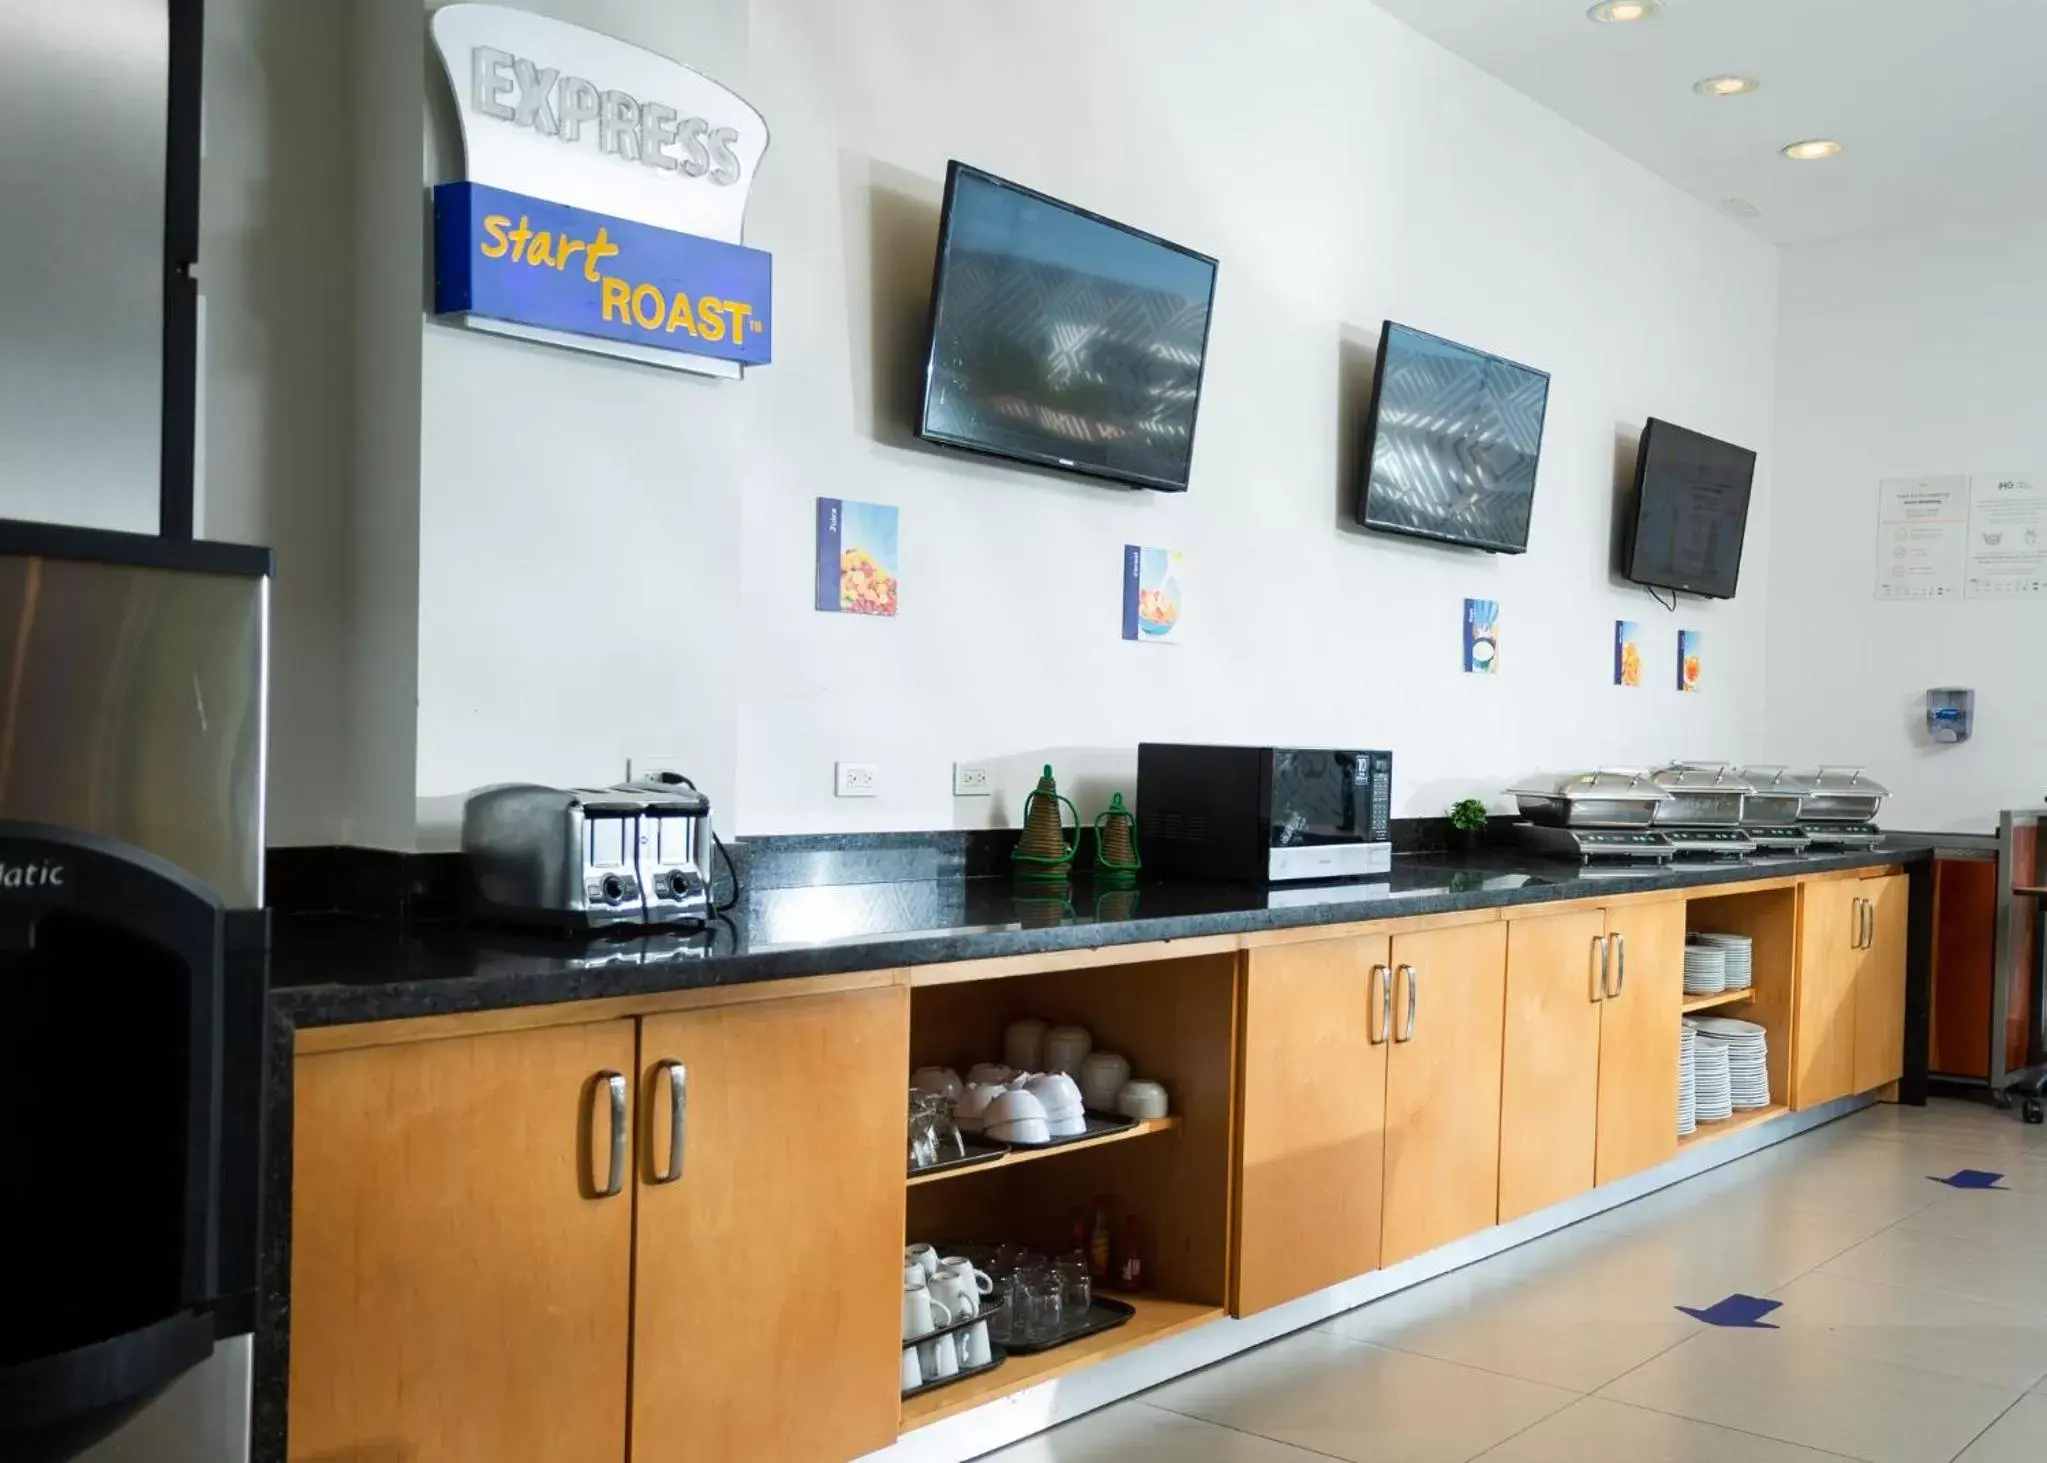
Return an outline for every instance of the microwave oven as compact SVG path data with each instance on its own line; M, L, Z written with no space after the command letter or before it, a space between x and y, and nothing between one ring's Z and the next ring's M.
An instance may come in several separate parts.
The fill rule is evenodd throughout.
M1138 749L1137 810L1141 853L1147 871L1182 877L1268 883L1358 877L1391 870L1391 753L1387 751L1144 743Z

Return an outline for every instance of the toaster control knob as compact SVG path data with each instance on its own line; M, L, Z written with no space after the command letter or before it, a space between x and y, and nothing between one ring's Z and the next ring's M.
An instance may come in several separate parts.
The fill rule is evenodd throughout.
M616 875L607 875L602 879L601 886L603 898L610 903L620 902L624 898L625 887L622 879Z

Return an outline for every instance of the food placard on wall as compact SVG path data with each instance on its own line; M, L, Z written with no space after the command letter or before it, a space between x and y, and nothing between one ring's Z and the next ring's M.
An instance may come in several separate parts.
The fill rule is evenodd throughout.
M899 577L899 509L891 505L820 497L816 505L815 607L818 611L892 617L898 613Z
M1614 627L1613 658L1613 685L1623 687L1640 687L1642 683L1643 660L1641 628L1639 622L1618 619Z
M1122 613L1122 639L1149 644L1173 644L1184 640L1183 622L1186 566L1184 553L1175 550L1126 545L1123 554Z
M1682 692L1696 692L1701 689L1703 632L1696 630L1679 630L1677 634L1677 689Z
M454 4L435 10L429 26L449 81L462 134L464 177L434 188L434 313L472 328L730 378L772 358L771 259L741 242L747 196L768 143L766 121L738 95L686 65L601 34L529 12L488 4Z
M1463 670L1467 673L1496 675L1499 661L1500 604L1496 601L1466 598L1464 602L1463 643Z

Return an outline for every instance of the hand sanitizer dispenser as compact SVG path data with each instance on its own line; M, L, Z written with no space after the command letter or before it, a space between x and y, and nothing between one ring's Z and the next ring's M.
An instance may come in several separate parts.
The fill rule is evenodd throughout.
M1973 727L1974 692L1970 689L1956 688L1936 688L1928 690L1926 716L1929 736L1935 743L1956 744L1969 740Z

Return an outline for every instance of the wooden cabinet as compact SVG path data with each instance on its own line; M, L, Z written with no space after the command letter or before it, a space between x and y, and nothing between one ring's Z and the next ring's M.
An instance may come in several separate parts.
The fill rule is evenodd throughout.
M840 1463L890 1444L897 1435L908 990L886 988L759 1001L653 1016L327 1052L296 1061L289 1455L295 1460L402 1458L409 1463L623 1463L629 1457L711 1463Z
M1796 1019L1794 1028L1793 1105L1803 1110L1846 1095L1855 1090L1856 1014L1864 922L1865 880L1842 879L1807 883L1800 889Z
M1867 903L1862 919L1862 945L1855 983L1855 1029L1852 1091L1870 1092L1899 1079L1903 1075L1904 1021L1907 955L1908 880L1903 874L1859 881L1859 897Z
M1508 927L1503 1061L1501 1084L1498 1221L1506 1222L1586 1192L1594 1184L1601 1069L1602 1006L1601 977L1607 945L1605 912L1594 910L1512 920Z
M1242 1016L1243 1041L1233 1314L1247 1315L1371 1271L1379 1264L1388 1054L1392 1019L1390 945L1383 936L1309 942L1257 950L1247 956Z
M1495 920L1395 936L1389 949L1394 978L1394 1029L1388 1051L1384 1196L1382 1208L1381 1264L1390 1265L1489 1227L1496 1221L1499 1183L1500 1093L1506 963L1506 925Z
M684 1458L694 1463L841 1463L892 1443L897 1433L901 1310L899 1253L904 1227L903 1098L908 1058L908 991L885 988L647 1017L641 1031L643 1134L633 1312L632 1458L638 1463Z
M401 1458L411 1463L553 1463L624 1458L634 1223L629 1144L608 1198L614 1091L623 1123L635 1058L635 1024L629 1019L327 1053L297 1060L294 1100L289 1455L294 1460Z
M1606 910L1606 927L1612 952L1611 982L1599 1006L1600 1034L1594 1182L1603 1186L1673 1158L1677 1150L1676 1117L1679 1081L1678 1062L1683 996L1683 952L1686 935L1686 902L1678 899L1620 905Z

